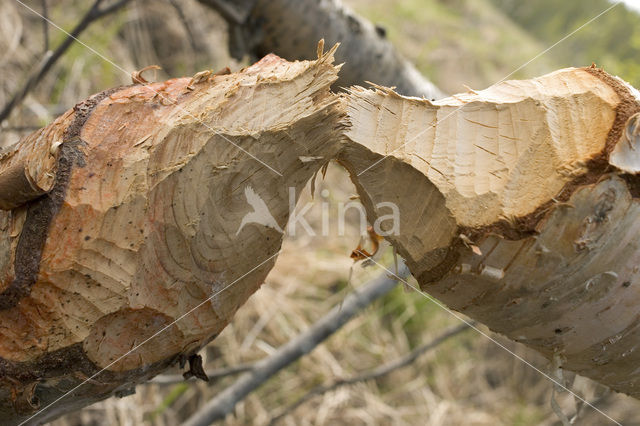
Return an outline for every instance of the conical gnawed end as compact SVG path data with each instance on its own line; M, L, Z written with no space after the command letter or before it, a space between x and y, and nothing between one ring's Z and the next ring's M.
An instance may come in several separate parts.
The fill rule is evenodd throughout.
M559 353L565 361L564 368L581 373L615 389L639 397L640 372L634 370L640 356L634 349L640 341L640 321L635 308L640 303L638 258L640 178L635 175L639 162L635 148L640 95L625 83L596 68L560 70L530 81L505 81L486 90L456 95L436 102L400 96L385 88L352 88L344 99L349 127L338 159L349 171L372 223L387 212L377 206L393 202L399 209L399 231L387 237L406 261L422 288L452 308L481 321L493 330L537 349L549 357Z

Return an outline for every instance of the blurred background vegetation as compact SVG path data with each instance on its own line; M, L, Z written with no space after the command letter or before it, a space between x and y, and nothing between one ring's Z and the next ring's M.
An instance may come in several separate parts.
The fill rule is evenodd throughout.
M554 48L550 55L562 66L583 66L593 62L602 67L612 74L618 75L636 87L640 87L640 28L639 15L623 5L617 7L602 15L594 22L583 27L574 35ZM553 44L612 5L608 0L591 0L558 2L550 0L539 0L526 2L514 0L490 0L493 5L507 15L513 21L537 39L547 45Z
M484 88L504 78L529 78L566 66L587 66L593 62L640 88L640 16L621 4L529 64L522 65L611 5L607 0L530 1L501 0L344 0L353 10L386 28L389 39L431 80L448 93ZM561 425L550 404L552 384L480 334L468 330L412 364L381 379L338 389L305 403L282 420L281 424ZM227 28L224 19L194 0L134 1L121 11L92 25L80 39L105 56L109 62L77 43L13 113L0 132L0 145L12 143L35 127L41 126L89 95L107 87L130 83L129 72L154 63L163 67L156 80L229 66L236 71L247 63L231 60L227 50ZM238 313L233 323L204 351L206 371L259 360L309 326L353 289L381 272L374 267L353 266L349 254L360 238L354 220L346 235L288 237L277 264L264 285ZM399 287L303 359L285 370L241 403L225 423L259 425L313 387L394 360L458 321L423 296ZM177 424L232 381L231 376L208 384L190 381L180 384L138 386L136 395L105 401L56 421L54 425ZM41 19L13 0L0 1L0 105L4 105L43 56L45 38ZM586 379L577 378L573 388L623 424L640 424L640 403L622 395L610 394ZM335 215L337 202L348 202L354 190L344 171L332 164L325 180L319 182L309 222L320 224L321 204L326 202ZM64 29L71 29L90 4L80 0L49 1L49 17ZM546 372L550 368L540 356L496 335L500 342ZM588 408L578 424L595 425L606 424L606 419ZM50 46L56 46L66 36L49 26ZM566 394L557 397L567 414L573 409L573 400ZM41 1L27 1L28 5L41 12ZM301 203L313 201L307 192ZM383 260L394 263L389 252Z

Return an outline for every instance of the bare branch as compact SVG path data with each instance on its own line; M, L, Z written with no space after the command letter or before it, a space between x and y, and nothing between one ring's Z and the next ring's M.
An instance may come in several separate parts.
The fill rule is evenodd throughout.
M93 17L93 21L108 15L118 10L124 6L132 0L119 0L119 1L112 4L113 5L108 6L103 9L97 9Z
M284 417L301 405L314 397L336 389L336 388L379 378L396 370L407 366L413 363L418 357L435 348L450 338L455 336L470 328L470 325L465 323L451 327L447 330L431 341L414 349L414 350L400 358L371 370L362 373L350 378L337 380L329 385L317 386L284 410L279 414L273 417L270 422L271 425L275 424ZM475 325L475 322L470 323Z
M281 347L271 356L257 362L252 370L244 374L232 385L227 388L210 401L198 412L186 421L185 426L203 426L224 418L228 414L233 411L236 404L278 372L311 351L323 341L338 330L364 308L394 288L398 280L389 277L385 274L373 280L348 296L340 306L335 306L331 311L305 331ZM408 270L405 265L401 263L398 276L403 278L408 276Z
M101 10L100 5L103 0L95 0L95 2L63 42L52 52L47 51L43 59L37 69L27 80L22 87L16 92L8 103L4 106L0 112L0 123L7 119L13 110L26 96L42 79L69 48L84 30L91 24L97 20L120 9L127 4L131 0L121 0Z

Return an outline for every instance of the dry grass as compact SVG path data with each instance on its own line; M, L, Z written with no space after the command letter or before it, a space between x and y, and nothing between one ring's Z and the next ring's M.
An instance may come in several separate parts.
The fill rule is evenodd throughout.
M449 341L414 364L381 379L339 389L316 398L298 408L280 423L286 425L360 424L491 425L553 425L559 422L550 405L551 383L477 332L469 331ZM231 325L203 352L206 370L248 362L267 356L336 305L353 288L382 272L374 266L367 268L352 265L349 254L360 238L353 216L344 236L336 235L337 202L347 202L355 191L344 171L331 164L326 180L318 183L314 207L306 216L317 232L321 227L322 202L329 206L331 231L328 236L289 235L283 244L283 252L265 284L240 310ZM225 424L265 425L271 416L315 386L339 377L347 377L397 358L430 339L457 320L419 294L399 288L377 302L306 357L286 369L239 404ZM192 0L174 0L185 12L182 20L168 1L138 2L124 12L96 24L81 39L126 69L137 69L153 63L161 64L170 75L189 75L203 68L236 67L226 54L225 27L221 19ZM141 385L134 396L108 400L55 421L53 425L177 425L233 380L232 376L211 384L191 382L171 386ZM77 45L14 113L9 126L41 125L82 98L106 87L129 82L129 77ZM12 1L2 1L0 7L0 68L2 75L0 103L4 103L42 53L42 33L39 21ZM609 395L600 401L599 407L625 424L640 424L639 403L621 395ZM77 18L87 3L78 1L62 1L53 9L51 18L68 29ZM517 344L493 336L510 349L547 372L549 366L541 357ZM461 66L457 74L433 73L448 77L447 87L477 78L474 67L468 70ZM395 39L428 37L438 39L426 29L424 35L417 24L405 26L412 34L403 34L403 28L393 28ZM454 43L436 48L435 56L459 59L473 48L468 46L462 54ZM579 378L573 387L591 400L600 391L597 385ZM588 408L579 424L606 424L606 419ZM517 59L501 58L498 51L492 59L500 71ZM22 133L1 131L0 144L14 142ZM572 400L567 394L557 397L566 412L572 412ZM391 266L393 257L388 252L382 260ZM299 207L311 199L308 188ZM468 2L460 2L468 6L465 13L475 10ZM455 40L456 35L449 34L441 39ZM59 40L61 35L51 32L53 41ZM353 278L347 282L353 266Z

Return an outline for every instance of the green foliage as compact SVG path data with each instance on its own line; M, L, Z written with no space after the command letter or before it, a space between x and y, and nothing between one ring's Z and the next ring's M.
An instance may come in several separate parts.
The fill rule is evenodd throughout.
M635 86L640 86L640 15L620 4L591 22L585 24L613 5L607 0L589 0L560 2L553 0L540 0L527 2L516 0L490 0L494 5L537 39L550 46L584 25L581 29L551 50L549 54L562 66L586 66L594 62L609 72L618 75Z
M398 49L416 65L418 69L446 92L457 93L465 90L464 84L476 89L481 89L495 83L506 76L510 78L531 78L554 70L558 67L550 57L544 56L520 69L522 65L544 50L545 46L509 19L487 0L380 0L373 2L366 0L349 0L348 4L370 20L385 27L389 38Z
M190 389L190 384L186 382L175 385L172 387L170 391L159 406L152 411L145 414L146 420L149 422L153 422L156 418L164 413L168 409L184 394Z

